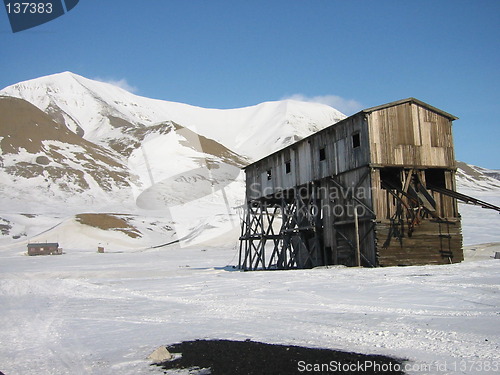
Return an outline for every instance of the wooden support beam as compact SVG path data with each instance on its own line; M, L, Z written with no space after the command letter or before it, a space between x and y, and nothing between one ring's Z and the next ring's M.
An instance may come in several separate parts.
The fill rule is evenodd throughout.
M355 208L354 212L355 230L356 250L356 256L357 266L359 267L361 266L360 247L359 229L359 225L357 211Z

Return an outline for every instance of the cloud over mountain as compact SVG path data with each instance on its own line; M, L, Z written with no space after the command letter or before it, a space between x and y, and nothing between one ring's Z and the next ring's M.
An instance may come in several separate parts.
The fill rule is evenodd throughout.
M94 80L105 83L107 83L120 88L131 93L136 93L138 90L138 88L128 83L128 81L124 78L116 80L117 79L106 79L98 77L95 77Z
M288 99L306 102L318 103L327 105L337 109L343 113L348 114L353 114L359 111L365 107L359 102L353 99L346 99L336 95L326 95L312 96L312 97L301 94L293 94L295 95L288 96L282 99Z

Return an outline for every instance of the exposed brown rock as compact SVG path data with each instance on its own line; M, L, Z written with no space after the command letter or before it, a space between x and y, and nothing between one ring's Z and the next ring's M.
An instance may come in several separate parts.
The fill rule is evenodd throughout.
M129 187L129 174L125 166L107 150L84 139L72 132L63 125L53 121L51 117L25 100L11 97L0 97L0 148L3 154L17 154L23 149L32 154L37 155L34 163L23 161L4 168L10 174L27 178L32 178L43 175L45 179L52 180L64 188L70 183L77 185L80 191L89 187L85 177L86 172L105 190L110 190L114 186ZM72 166L72 161L78 161L84 168L85 172ZM71 161L64 153L73 155ZM49 165L51 160L53 164Z
M118 214L96 213L84 213L76 215L77 221L84 225L90 226L104 230L110 230L119 231L127 235L132 238L142 237L141 232L127 221L131 219L131 217L127 215Z

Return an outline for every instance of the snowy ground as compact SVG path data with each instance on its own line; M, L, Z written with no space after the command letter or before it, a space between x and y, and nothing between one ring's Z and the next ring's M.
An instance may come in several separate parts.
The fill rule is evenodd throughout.
M0 263L0 325L0 370L6 374L134 374L161 373L158 369L149 367L146 357L159 345L201 338L251 339L264 342L322 347L367 353L383 354L409 359L412 367L428 370L413 373L456 373L453 368L468 367L463 373L480 373L480 367L500 360L500 261L485 255L485 259L447 266L366 269L338 268L273 272L240 272L224 266L237 262L235 249L194 248L188 249L171 248L139 252L99 254L93 251L72 251L62 256L26 257L15 251L2 251ZM449 371L429 371L428 366L447 365ZM500 249L498 245L487 249L488 254Z
M476 206L463 204L459 204L459 211L462 216L462 228L464 243L466 245L471 245L481 243L500 242L500 216L497 211L486 209ZM462 188L458 190L462 193L492 204L500 207L500 189L485 191L467 188Z
M398 357L408 359L410 374L448 374L500 373L500 260L493 259L494 251L500 251L500 214L476 207L460 206L463 217L467 261L457 265L368 269L335 267L293 271L239 272L230 267L238 262L236 243L229 240L224 247L171 247L146 250L129 248L98 254L94 246L83 249L66 247L63 256L24 257L25 245L0 245L0 371L6 375L53 374L160 374L164 371L150 366L146 357L160 345L195 339L250 339L263 342L328 348ZM475 192L474 196L500 204L498 194Z

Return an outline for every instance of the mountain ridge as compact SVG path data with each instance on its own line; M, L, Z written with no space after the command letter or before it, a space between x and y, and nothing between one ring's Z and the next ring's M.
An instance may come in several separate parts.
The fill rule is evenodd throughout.
M253 106L224 110L205 108L138 96L120 88L107 83L91 80L70 72L65 72L18 83L2 89L0 93L25 99L67 126L72 131L95 143L106 145L108 139L116 138L117 128L124 126L149 126L169 120L216 141L246 157L257 159L269 153L277 147L283 147L295 140L347 117L338 111L326 105L288 100L261 103ZM269 136L264 139L259 136L264 130Z

